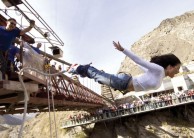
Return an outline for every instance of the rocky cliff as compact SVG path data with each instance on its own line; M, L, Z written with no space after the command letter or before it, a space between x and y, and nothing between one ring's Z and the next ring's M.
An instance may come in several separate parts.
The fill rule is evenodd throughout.
M157 138L186 137L190 137L194 136L194 110L193 105L184 106L143 114L137 115L103 123L97 123L89 126L77 127L73 129L60 129L61 122L63 122L71 112L62 112L56 113L56 120L57 136L60 138L76 137L79 138L89 137L94 138L115 138L119 137L128 138ZM168 53L173 53L179 57L183 63L188 62L194 59L194 11L188 12L180 16L162 21L160 25L152 31L141 38L140 40L133 44L132 49L136 54L148 60L153 56L156 55ZM52 121L52 126L50 129L49 121L49 117L48 113L41 113L41 114L25 123L25 126L23 136L27 138L46 138L50 137L50 130L52 130L51 134L54 138L56 136L55 129L54 121ZM135 64L130 59L126 57L121 64L120 71L131 73L133 76L141 72ZM11 127L3 126L0 134L2 138L12 138L17 137L18 127Z
M194 11L190 12L188 12L180 16L162 21L160 25L152 31L141 38L140 40L133 44L131 49L138 55L148 60L153 56L163 54L169 53L173 53L179 57L183 63L188 62L194 59ZM121 64L120 70L126 72L128 72L134 75L138 74L140 72L137 66L127 57L126 57Z
M178 107L166 110L156 111L149 113L141 114L134 116L119 119L114 121L103 123L99 123L95 124L94 130L90 136L90 138L119 138L117 137L124 138L192 138L194 135L194 127L193 123L194 119L194 110L193 105L188 105L186 106Z

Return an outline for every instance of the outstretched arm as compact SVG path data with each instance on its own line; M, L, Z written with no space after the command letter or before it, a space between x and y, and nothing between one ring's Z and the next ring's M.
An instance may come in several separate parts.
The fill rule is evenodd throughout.
M113 41L113 46L114 44L115 49L117 49L117 50L122 52L136 63L145 68L150 69L159 69L157 68L161 69L161 67L153 63L151 63L147 61L146 61L143 59L139 57L130 51L126 49L123 48L119 42L117 43Z
M30 31L35 25L35 21L33 20L31 20L30 23L29 27L26 28L20 31L20 35L24 35L25 33Z

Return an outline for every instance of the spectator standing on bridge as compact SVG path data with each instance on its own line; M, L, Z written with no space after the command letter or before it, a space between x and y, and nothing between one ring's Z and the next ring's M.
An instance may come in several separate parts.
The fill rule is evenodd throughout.
M122 52L127 56L132 59L135 63L143 67L144 69L144 73L140 75L132 77L130 74L121 73L115 74L117 75L105 73L104 71L101 71L89 65L81 65L75 64L70 67L68 71L69 73L78 74L83 77L87 77L93 79L98 83L107 85L122 92L124 94L131 91L137 91L135 92L141 91L145 91L159 88L161 84L163 79L165 76L174 77L175 74L179 73L179 69L181 65L181 63L179 59L173 54L167 54L159 56L152 57L150 62L144 60L139 57L130 51L122 47L119 42L117 43L113 41L114 46L118 51Z
M41 43L37 43L37 46L35 47L32 46L32 47L38 54L42 54L41 53L40 49L42 45Z
M7 26L0 26L0 57L1 67L0 69L2 74L6 74L5 73L7 69L6 63L7 51L11 46L11 43L16 39L19 44L18 40L19 42L19 40L15 38L21 36L19 35L24 35L25 33L30 31L34 26L35 25L35 21L31 20L30 22L30 26L21 30L17 28L16 27L16 20L13 18L11 18L7 20L6 25Z

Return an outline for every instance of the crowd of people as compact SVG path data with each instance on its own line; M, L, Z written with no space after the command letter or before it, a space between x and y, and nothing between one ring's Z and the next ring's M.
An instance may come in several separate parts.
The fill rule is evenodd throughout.
M156 96L145 95L143 99L141 100L137 100L130 102L124 103L117 106L115 106L99 109L94 112L87 112L89 113L70 115L69 118L65 121L64 125L67 126L77 125L82 124L89 123L97 121L109 119L113 119L116 117L126 116L131 115L138 113L156 110L158 109L165 108L171 106L175 106L181 104L183 104L189 102L193 102L194 100L194 90L192 89L181 92L176 92L178 93L170 92L164 92Z

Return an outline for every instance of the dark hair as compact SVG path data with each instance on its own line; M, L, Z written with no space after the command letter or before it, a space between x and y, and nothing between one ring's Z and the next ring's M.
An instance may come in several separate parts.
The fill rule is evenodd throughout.
M169 53L171 54L167 54L159 56L155 56L151 58L150 62L157 64L161 66L165 69L166 69L168 65L175 66L179 64L181 64L181 63L178 57L177 57L173 54Z
M6 21L15 21L16 23L16 19L12 18L10 18Z

